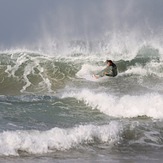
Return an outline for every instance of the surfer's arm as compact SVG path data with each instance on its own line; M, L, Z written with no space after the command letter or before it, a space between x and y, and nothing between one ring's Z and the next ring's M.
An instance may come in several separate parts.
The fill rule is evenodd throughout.
M105 70L104 75L107 76L113 76L113 71L112 73L111 67L107 67Z
M92 75L97 79L105 76L108 70L108 67L106 67L106 68L96 74Z
M99 78L99 76L94 74L93 73L93 77L97 79Z
M103 71L105 70L102 71L98 73L93 75L96 79L98 79L105 76L106 74L104 73L107 73Z
M108 76L114 77L117 76L117 67L113 68L110 72L105 72L105 75Z

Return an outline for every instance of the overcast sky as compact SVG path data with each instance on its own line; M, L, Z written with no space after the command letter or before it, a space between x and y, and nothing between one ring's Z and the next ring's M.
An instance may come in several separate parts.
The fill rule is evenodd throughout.
M157 32L162 29L163 21L163 0L0 0L0 45L9 46L16 44L35 42L42 39L46 37L50 37L56 39L73 39L83 37L93 38L94 37L102 37L106 33L110 31L118 31L128 29L132 30L137 29L144 31L149 29Z

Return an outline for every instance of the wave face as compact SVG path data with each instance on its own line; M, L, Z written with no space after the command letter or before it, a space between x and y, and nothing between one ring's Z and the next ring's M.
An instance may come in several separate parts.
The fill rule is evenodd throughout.
M65 62L64 60L59 61L58 59L46 57L41 55L32 53L23 52L21 53L12 53L14 54L7 53L3 53L0 55L1 61L1 70L0 68L1 76L1 93L4 94L16 94L29 92L30 93L41 93L39 92L45 93L52 92L56 89L60 87L67 81L75 76L76 69L73 63Z
M123 48L118 50L113 48L109 54L102 51L95 52L86 50L85 44L80 42L68 51L67 54L59 52L55 55L25 50L6 51L0 52L0 135L0 157L17 156L28 156L35 155L62 158L88 158L96 155L100 159L102 155L106 159L112 155L121 155L121 151L125 151L129 155L133 155L132 150L135 154L141 152L141 157L144 150L150 152L157 148L160 153L162 153L163 137L161 130L163 125L162 121L163 117L163 113L162 109L163 103L163 66L161 50L155 46L144 45L136 47L131 54L130 48L126 53ZM106 67L105 62L106 59L111 59L117 64L119 74L115 78L105 77L98 79L94 79L92 75L100 72ZM100 43L101 48L107 49L106 44Z
M55 92L59 89L63 88L68 85L68 83L73 82L79 78L83 78L87 80L92 74L100 71L105 68L104 60L109 56L105 55L101 55L99 58L99 54L95 54L75 53L67 54L67 56L63 56L59 55L55 57L52 57L33 52L17 51L13 52L10 51L6 52L1 52L0 57L0 73L1 85L0 94L9 94L34 93L46 93ZM161 58L159 52L155 49L147 46L140 48L134 58L128 60L123 56L114 62L118 65L119 74L119 78L122 76L131 76L137 78L138 80L142 79L142 85L148 79L153 80L152 84L155 84L154 78L162 79L163 75L163 68ZM112 54L111 57L112 58L114 54Z

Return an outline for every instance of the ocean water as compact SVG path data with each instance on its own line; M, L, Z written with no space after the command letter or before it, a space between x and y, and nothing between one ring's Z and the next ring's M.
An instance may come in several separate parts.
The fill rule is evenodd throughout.
M163 66L161 51L151 46L146 46L142 45L133 51L118 53L111 52L110 54L99 53L76 52L72 51L65 54L49 55L39 52L24 50L0 51L0 153L0 162L7 163L14 162L33 163L37 161L41 163L50 162L69 162L80 162L89 163L99 162L128 163L132 162L136 163L145 162L151 163L156 162L162 162L163 142ZM105 59L112 59L117 65L119 73L115 78L104 77L97 80L92 77L92 74L96 73L105 68Z

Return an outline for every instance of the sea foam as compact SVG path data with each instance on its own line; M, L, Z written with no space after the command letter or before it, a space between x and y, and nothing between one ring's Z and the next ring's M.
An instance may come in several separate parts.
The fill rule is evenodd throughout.
M154 118L162 119L163 117L163 110L162 112L163 106L163 95L162 95L155 93L151 93L143 95L135 95L133 96L129 95L125 95L121 97L117 97L117 96L105 93L98 93L85 89L79 92L74 92L64 93L63 98L68 97L73 97L84 102L85 104L89 106L93 109L97 109L101 112L110 116L117 117L126 117L130 118L140 116L146 116Z
M46 131L39 131L35 130L31 131L6 131L2 133L0 133L0 155L3 156L13 155L15 156L19 155L20 151L22 152L26 152L30 154L41 154L51 152L55 152L56 150L63 151L68 150L72 148L76 148L80 145L87 145L97 143L107 143L111 146L112 145L119 140L120 134L122 128L120 124L117 122L113 121L109 123L110 124L100 126L90 125L82 125L72 128L66 129L58 128L54 128L50 130Z

